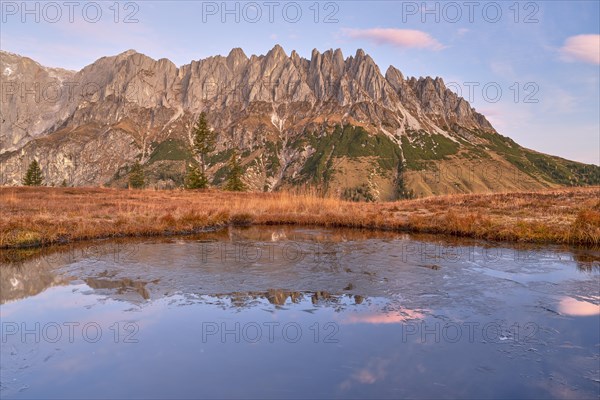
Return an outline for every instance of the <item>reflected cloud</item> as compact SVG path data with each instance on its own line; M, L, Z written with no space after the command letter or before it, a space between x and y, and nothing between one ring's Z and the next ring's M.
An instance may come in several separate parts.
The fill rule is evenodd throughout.
M340 384L340 389L344 390L350 390L355 384L372 385L385 379L389 365L391 361L379 358L375 358L370 360L365 367L356 371L346 380Z
M560 300L558 308L560 313L563 314L573 316L591 316L600 315L600 305L596 305L585 301L581 301L570 297L565 297Z
M349 315L341 321L344 324L357 324L361 323L368 324L397 324L407 322L407 321L423 319L425 316L424 312L427 310L413 310L405 308L400 309L400 310L392 312L385 312L377 311L366 313L361 313Z

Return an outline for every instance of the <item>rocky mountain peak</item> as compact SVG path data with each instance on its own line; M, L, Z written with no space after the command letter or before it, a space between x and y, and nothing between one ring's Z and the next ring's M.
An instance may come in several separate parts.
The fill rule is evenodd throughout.
M176 157L173 162L185 159L193 121L202 110L208 114L211 127L219 133L216 159L221 161L223 152L236 146L244 156L246 165L252 165L256 188L270 190L307 179L307 168L316 168L322 176L325 167L314 158L319 154L346 160L360 154L370 157L385 156L405 160L412 169L421 165L409 157L421 154L438 159L454 154L464 147L488 143L485 135L497 135L491 124L466 101L447 88L442 77L405 78L400 70L391 65L383 74L373 59L361 49L345 59L341 49L313 50L309 59L301 57L295 50L288 56L280 45L275 45L267 54L247 56L241 48L232 49L227 56L209 57L178 67L165 57L157 60L132 50L110 57L101 58L76 73L44 67L25 57L0 52L0 71L4 83L21 83L60 84L67 80L80 86L92 83L93 92L87 96L64 97L52 102L35 100L33 96L24 102L18 95L1 98L2 135L0 139L0 161L16 169L2 182L17 183L30 157L38 157L52 181L60 183L64 178L77 185L105 183L112 180L136 158L149 165L161 157ZM330 148L304 136L326 137L335 133L335 140L353 137L352 143L341 143ZM213 166L216 179L223 174L219 161ZM368 164L352 166L357 170L367 168ZM398 165L385 167L396 172ZM394 148L380 148L381 142ZM160 176L171 176L164 170Z
M277 44L267 53L266 57L268 58L272 58L276 60L282 60L286 58L287 58L287 56L283 48L278 44Z
M141 54L136 51L137 50L131 49L129 49L117 55L117 57L128 57L137 54Z
M329 49L322 53L313 48L310 61L300 57L295 50L288 57L281 45L276 45L265 55L248 57L241 48L233 48L226 57L214 56L178 68L167 59L155 60L131 49L112 57L103 57L76 74L77 79L83 82L92 82L99 86L98 95L94 97L96 102L113 95L126 101L118 107L151 107L162 106L196 113L207 108L214 110L237 102L245 107L256 101L274 102L273 107L307 100L314 107L310 114L319 115L321 104L335 99L336 113L352 118L348 111L367 101L395 112L407 109L417 113L410 121L411 129L430 129L442 119L447 120L460 116L458 123L488 129L492 128L483 117L473 118L474 112L467 103L449 95L441 78L426 77L405 79L399 70L390 65L384 76L372 58L361 49L357 49L355 56L344 59L341 49ZM375 126L381 126L379 111L371 110L353 117L369 121ZM79 104L57 105L66 115L72 112ZM31 137L44 133L48 126L44 124L30 133ZM393 124L399 127L408 122L398 116ZM115 119L127 112L122 110L116 112ZM223 120L220 125L225 127L229 120ZM436 118L428 120L428 115Z
M248 58L242 48L233 48L230 52L227 57L228 61L235 62L246 61L249 59Z
M404 77L401 71L400 71L396 68L395 67L390 65L386 71L385 77L388 82L397 90L404 84Z

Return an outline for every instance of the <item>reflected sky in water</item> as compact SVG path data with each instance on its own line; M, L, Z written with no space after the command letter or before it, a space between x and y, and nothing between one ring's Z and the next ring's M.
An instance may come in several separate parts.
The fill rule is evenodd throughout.
M600 354L600 259L597 251L550 247L496 245L472 240L344 230L254 227L209 233L192 237L127 241L110 241L48 249L0 253L0 317L2 324L0 391L1 398L249 398L396 398L401 397L434 398L583 398L598 397Z

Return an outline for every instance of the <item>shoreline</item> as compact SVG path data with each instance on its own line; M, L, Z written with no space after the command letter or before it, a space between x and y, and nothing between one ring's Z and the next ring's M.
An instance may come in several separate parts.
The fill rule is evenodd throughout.
M213 190L192 191L123 190L100 188L1 187L0 192L0 211L4 217L0 223L0 249L23 249L66 244L76 242L123 238L184 236L235 226L266 225L311 226L329 228L348 228L421 234L435 234L500 242L568 245L580 247L595 247L600 245L600 187L551 189L537 192L513 192L482 194L449 195L384 203L352 203L336 199L286 193L236 193Z

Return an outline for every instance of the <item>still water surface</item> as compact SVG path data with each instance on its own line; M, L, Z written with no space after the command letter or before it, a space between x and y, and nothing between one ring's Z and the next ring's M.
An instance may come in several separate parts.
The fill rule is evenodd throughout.
M516 247L440 237L323 229L253 227L179 238L114 241L52 249L0 253L0 317L1 321L0 398L246 398L399 398L599 398L600 391L600 256L597 251L546 247Z

